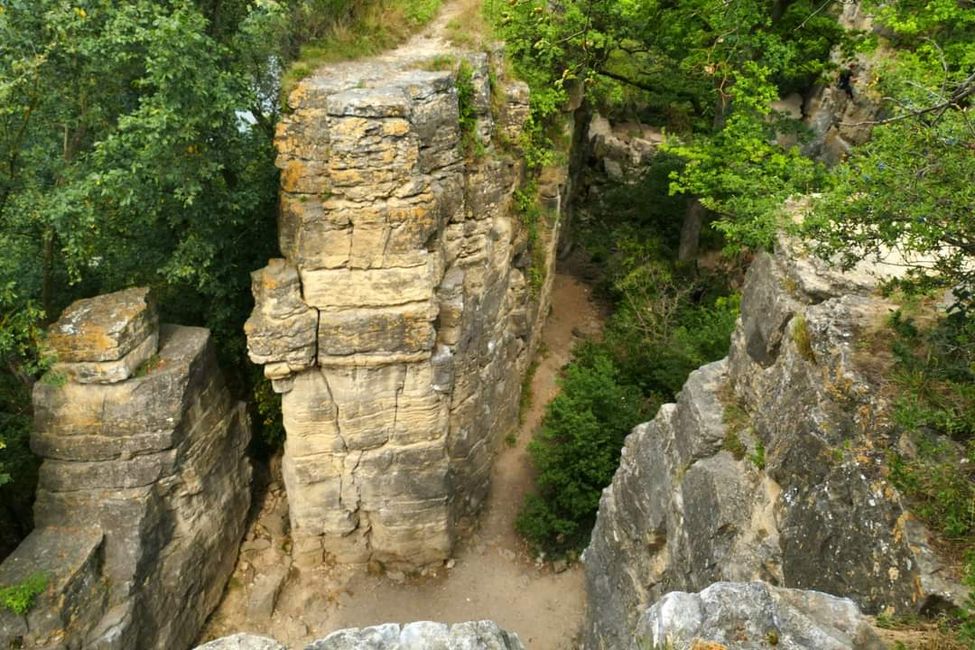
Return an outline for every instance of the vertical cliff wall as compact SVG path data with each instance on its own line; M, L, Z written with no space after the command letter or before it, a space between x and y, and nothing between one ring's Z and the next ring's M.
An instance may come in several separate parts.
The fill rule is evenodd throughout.
M739 321L728 358L692 372L675 404L665 405L652 422L638 426L627 439L619 469L601 499L597 522L585 557L589 603L587 638L588 648L625 648L643 611L670 590L698 591L717 581L762 581L791 588L810 589L850 598L866 611L904 614L961 602L965 593L936 554L925 527L913 517L884 474L884 449L897 441L885 414L888 406L864 362L858 342L895 307L876 293L879 278L904 269L894 266L866 267L844 274L831 271L783 239L774 255L760 254L747 274Z
M526 85L505 79L497 55L415 53L406 48L380 59L327 66L302 82L290 96L291 113L280 124L277 139L282 180L279 232L283 256L254 274L255 311L246 327L252 361L263 365L282 401L286 438L283 467L290 508L295 560L300 564L377 561L408 566L425 565L449 557L457 524L476 511L485 497L494 450L500 435L516 424L520 387L537 325L546 311L561 197L566 195L564 174L550 174L541 192L551 210L551 222L530 250L529 234L511 205L524 170L514 144L528 112Z
M146 289L133 289L75 303L50 330L49 339L59 361L34 388L35 429L31 447L43 458L35 507L36 529L0 567L0 585L14 584L41 572L49 585L32 610L22 617L0 609L0 647L133 649L188 647L218 601L232 569L249 504L251 468L244 452L250 436L245 406L230 399L206 329L160 325Z

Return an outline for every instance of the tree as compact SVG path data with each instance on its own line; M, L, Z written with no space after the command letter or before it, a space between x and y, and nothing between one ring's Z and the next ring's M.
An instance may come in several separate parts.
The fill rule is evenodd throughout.
M211 327L225 360L243 359L242 325L250 309L249 273L276 253L274 220L277 184L272 140L277 108L273 61L284 35L289 8L274 1L214 1L8 0L0 4L0 240L0 411L1 477L13 479L1 489L7 505L19 490L30 504L30 458L26 443L30 419L30 385L44 365L37 351L42 330L71 300L138 284L156 289L166 318ZM0 511L0 528L11 529L8 518Z
M686 259L694 258L702 222L711 214L717 215L723 231L744 244L761 245L768 243L768 207L794 192L811 189L817 180L817 170L795 150L784 150L774 143L776 130L782 128L786 117L775 114L771 105L783 94L807 87L831 69L830 50L848 37L831 12L823 10L822 4L803 0L718 0L634 1L566 0L555 5L541 0L517 0L503 17L501 26L519 70L543 99L542 118L559 106L550 96L571 80L583 80L593 101L604 111L638 110L643 117L663 123L672 131L671 150L689 161L685 169L675 173L674 191L695 196L684 215L681 254Z
M975 141L975 118L971 109L975 87L975 16L970 7L951 1L918 2L903 0L876 8L880 19L887 28L890 37L885 64L879 70L879 91L885 100L885 114L873 123L872 139L854 151L848 160L833 171L829 188L817 202L805 228L820 254L838 259L846 267L866 258L883 257L896 248L911 267L903 286L908 288L955 287L959 307L969 311L975 306Z

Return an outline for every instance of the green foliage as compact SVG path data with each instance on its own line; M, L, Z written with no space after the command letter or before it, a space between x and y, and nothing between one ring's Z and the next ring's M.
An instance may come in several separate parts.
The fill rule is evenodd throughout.
M530 263L526 271L529 288L533 297L537 296L545 280L545 268L546 258L542 233L545 216L539 203L537 181L533 180L528 181L518 190L514 194L514 208L526 233Z
M947 317L924 332L898 312L892 316L891 325L895 336L893 347L896 363L892 379L897 390L893 416L896 424L909 434L916 448L916 454L906 455L892 450L888 455L891 481L913 500L916 513L947 537L957 538L975 535L975 476L970 468L975 459L975 323L958 314Z
M691 371L726 354L739 309L739 296L707 295L705 283L679 274L648 255L636 257L628 261L630 269L615 281L613 287L617 300L617 309L607 325L604 337L625 375L642 389L643 393L660 401L669 400L678 392ZM695 300L695 293L704 293Z
M813 349L807 321L803 314L799 314L794 319L791 329L791 335L793 340L800 355L809 362L816 363L816 358L815 353Z
M225 366L242 364L244 345L242 325L251 307L248 272L276 255L275 218L277 181L272 144L279 45L286 27L286 5L275 1L183 0L114 2L90 0L69 4L56 0L9 0L0 6L0 186L0 394L0 465L5 480L0 520L4 534L15 527L8 516L15 503L26 501L28 514L36 467L25 441L30 419L30 386L48 365L39 352L40 332L72 300L135 285L152 286L168 320L211 327Z
M667 150L685 159L687 164L673 175L672 192L700 196L701 203L719 217L715 224L735 247L770 248L774 235L784 225L779 216L783 202L790 196L814 191L821 183L822 169L810 159L803 156L796 145L785 150L776 143L776 130L781 127L777 121L769 119L770 104L778 99L778 90L769 78L772 70L749 61L732 74L728 98L734 109L725 119L723 128L710 135L700 135L683 144L676 140L666 143Z
M602 341L583 343L565 371L561 395L550 405L541 429L530 448L539 475L538 493L528 497L518 521L518 528L535 546L556 554L580 548L587 542L601 490L611 481L623 439L631 428L677 394L691 370L726 355L738 310L738 296L729 292L726 272L697 276L671 262L676 250L676 228L670 210L682 210L684 199L667 195L668 174L679 161L662 155L638 186L611 189L603 194L603 200L579 215L577 236L607 272L601 286L616 308L606 324Z
M749 460L760 470L764 470L766 465L766 460L764 443L761 439L757 439L755 445L755 449L749 456Z
M577 88L584 88L589 99L605 113L623 113L663 125L684 136L670 139L669 148L689 164L674 172L673 192L700 197L704 206L720 215L716 223L736 246L768 246L777 223L776 215L784 197L818 187L821 172L795 148L784 149L775 143L776 132L795 132L798 127L771 109L782 94L805 89L833 68L828 55L833 47L851 39L837 23L832 7L805 0L791 2L696 0L600 3L569 0L555 4L542 0L516 0L492 11L518 73L532 88L532 113L525 148L529 152L547 151L545 127Z
M474 99L473 69L469 61L463 59L458 66L457 71L456 85L459 111L459 122L462 146L467 156L472 157L482 157L486 150L484 144L480 139L477 129L477 114Z
M623 440L633 426L647 415L641 394L635 386L623 383L620 373L608 351L596 344L583 344L576 352L574 362L568 366L560 382L562 391L548 406L542 427L529 447L538 475L537 482L538 494L529 496L517 521L517 529L537 546L556 553L584 547L595 516L600 492L610 481L615 470Z
M38 572L33 574L20 583L0 588L0 606L1 606L18 615L24 615L33 607L36 597L43 593L48 584L48 579L45 573Z
M737 431L736 431L728 427L723 442L723 448L731 453L737 461L744 459L747 454L747 448L742 441Z
M866 258L885 257L892 248L907 252L905 262L914 267L902 287L922 291L932 286L957 287L959 304L971 310L975 293L975 224L975 191L970 180L975 176L975 131L972 127L972 95L975 90L975 15L967 5L945 0L926 2L902 0L891 3L871 3L886 28L888 53L877 72L879 93L885 98L885 119L873 129L872 137L835 170L830 185L808 221L808 233L823 255L837 257L846 267Z
M285 438L285 433L281 408L281 396L274 392L270 380L266 379L258 368L252 371L255 375L252 381L252 392L251 397L257 416L254 421L258 424L258 437L260 444L269 449L279 448Z

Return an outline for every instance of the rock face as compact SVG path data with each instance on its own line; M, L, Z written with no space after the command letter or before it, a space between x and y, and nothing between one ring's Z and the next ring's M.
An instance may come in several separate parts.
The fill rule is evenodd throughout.
M699 591L716 581L763 581L780 586L817 590L853 599L865 611L913 612L963 598L964 590L950 581L929 544L927 531L906 509L895 489L885 479L882 446L891 443L892 428L884 418L886 406L857 350L863 331L880 322L893 307L875 293L880 267L843 274L828 271L783 240L774 255L759 255L747 275L739 321L728 358L694 371L674 404L663 406L654 421L638 426L627 439L613 484L604 491L590 545L585 554L590 609L587 628L589 648L623 648L637 626L641 610L671 590Z
M485 496L496 440L516 422L520 383L540 315L546 314L551 261L557 230L556 214L531 253L526 230L512 210L512 195L522 176L521 161L499 145L514 140L527 114L527 87L507 80L491 92L489 78L503 79L496 56L464 54L464 74L456 64L399 53L376 60L331 65L301 83L289 98L293 112L279 124L277 143L282 180L279 232L283 256L252 275L256 307L246 327L252 361L263 364L282 400L286 438L283 469L289 499L294 561L307 567L328 560L418 567L448 558L457 524L476 512ZM557 207L565 191L564 175L555 175L541 193ZM459 94L477 118L467 134L461 132ZM463 140L476 139L483 154L465 151Z
M439 623L421 621L404 625L388 624L371 627L339 630L322 639L307 645L304 650L525 650L517 635L507 632L491 621L480 621L460 623L449 626ZM270 639L241 634L213 641L197 648L196 650L286 650L286 648Z
M39 571L48 576L48 588L25 618L0 613L0 648L16 642L32 648L174 648L187 647L218 600L231 571L249 503L250 465L244 453L250 433L244 404L232 402L219 370L207 329L160 325L145 289L134 289L74 303L52 328L49 340L60 361L34 388L35 429L31 447L43 458L35 506L36 529L0 567L0 585L14 584Z
M717 647L744 650L764 650L773 647L783 650L881 650L885 647L853 602L818 592L771 587L762 582L738 583L719 582L698 593L673 592L665 596L641 616L635 636L628 647L634 650L665 647L680 650Z

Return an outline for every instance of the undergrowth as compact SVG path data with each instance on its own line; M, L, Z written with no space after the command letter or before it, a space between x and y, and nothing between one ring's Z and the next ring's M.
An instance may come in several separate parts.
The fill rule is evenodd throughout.
M893 421L908 440L887 452L889 479L907 498L914 513L962 554L964 579L968 586L975 588L975 323L963 312L955 311L940 319L924 322L897 311L890 317L891 350L895 361L889 379L894 394ZM954 632L967 643L975 644L975 597L973 593L964 609L952 620Z
M44 592L48 584L48 579L46 574L42 572L36 572L21 582L16 584L0 588L0 606L18 615L24 615L32 608L37 597Z
M537 492L527 497L516 527L535 547L554 557L581 549L588 542L602 489L609 484L617 467L624 438L635 425L650 418L663 403L673 400L692 370L726 355L739 307L738 296L730 288L728 270L697 270L674 263L678 234L675 220L658 206L671 206L678 201L668 196L666 174L652 173L644 185L607 191L602 201L577 214L576 236L605 274L598 286L615 310L607 322L601 340L581 343L563 374L560 395L550 404L541 427L528 449L538 473ZM764 449L755 445L750 452L740 439L738 453L760 467L765 464Z

